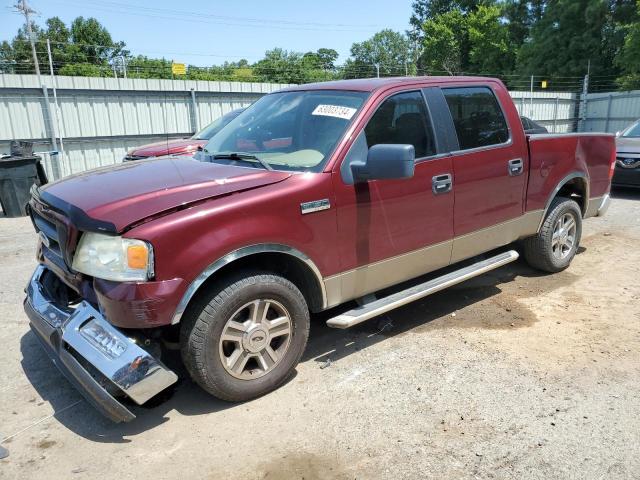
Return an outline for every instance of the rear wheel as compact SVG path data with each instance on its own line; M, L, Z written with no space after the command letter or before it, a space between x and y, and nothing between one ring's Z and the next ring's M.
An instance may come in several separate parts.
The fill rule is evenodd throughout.
M276 389L288 378L299 361L307 342L309 327L309 314L306 301L296 286L283 277L269 274L252 274L236 277L220 287L211 289L201 301L202 307L195 309L182 327L181 346L183 360L192 378L208 392L221 399L231 401L242 401L257 397Z
M524 240L524 256L527 262L533 267L545 271L554 273L565 269L569 266L577 251L581 237L582 227L582 217L580 208L575 201L564 197L558 197L553 200L540 230L537 234Z

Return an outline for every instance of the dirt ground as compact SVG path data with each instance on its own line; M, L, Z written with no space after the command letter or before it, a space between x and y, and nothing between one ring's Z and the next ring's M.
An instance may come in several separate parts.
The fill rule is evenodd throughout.
M557 275L539 275L521 261L346 331L328 329L320 318L313 324L309 346L294 378L276 392L245 404L229 404L210 398L188 380L182 380L173 396L155 408L135 410L139 417L130 424L114 425L97 414L53 367L29 330L22 308L23 289L33 269L36 238L28 220L0 218L0 346L0 439L10 456L0 461L0 479L190 478L229 479L402 479L427 478L603 479L640 478L640 227L640 192L618 191L606 218L585 221L582 246L570 269Z

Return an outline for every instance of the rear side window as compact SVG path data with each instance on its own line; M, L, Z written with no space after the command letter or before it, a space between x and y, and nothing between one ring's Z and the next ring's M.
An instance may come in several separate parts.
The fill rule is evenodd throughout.
M466 87L458 88L442 89L453 119L461 150L470 149L505 143L509 137L508 127L502 111L493 92L488 87Z
M377 144L413 144L416 158L420 158L436 154L433 131L423 98L421 93L417 91L397 94L387 99L382 103L365 128L366 141L369 148Z

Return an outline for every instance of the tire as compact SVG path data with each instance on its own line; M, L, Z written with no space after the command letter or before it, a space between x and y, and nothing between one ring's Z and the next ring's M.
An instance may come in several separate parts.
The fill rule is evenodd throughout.
M581 237L582 229L582 214L579 205L573 200L563 197L558 197L553 200L540 230L537 234L524 240L523 244L525 261L534 268L551 273L560 272L569 266L577 251ZM554 242L554 232L560 234L560 242ZM574 225L573 231L569 227L568 218L573 219ZM563 229L569 233L565 238L562 233ZM574 238L570 247L568 245L570 238Z
M235 402L248 400L261 396L278 388L289 378L299 361L307 343L309 328L309 310L304 297L295 285L283 277L271 274L244 273L230 278L225 282L212 287L203 295L189 314L181 328L181 352L183 361L191 377L207 392L222 400ZM286 328L284 318L288 318L289 334L284 333ZM268 351L267 344L274 356Z

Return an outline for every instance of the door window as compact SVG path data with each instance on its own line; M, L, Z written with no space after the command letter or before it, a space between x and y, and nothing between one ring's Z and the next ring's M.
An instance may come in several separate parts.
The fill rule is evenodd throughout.
M420 158L436 154L433 131L423 98L421 93L417 91L397 94L384 101L370 120L364 130L368 148L378 144L413 144L416 158Z
M461 150L470 149L505 143L509 138L509 132L505 118L496 98L489 87L466 87L462 88L450 88L442 89L453 119Z

